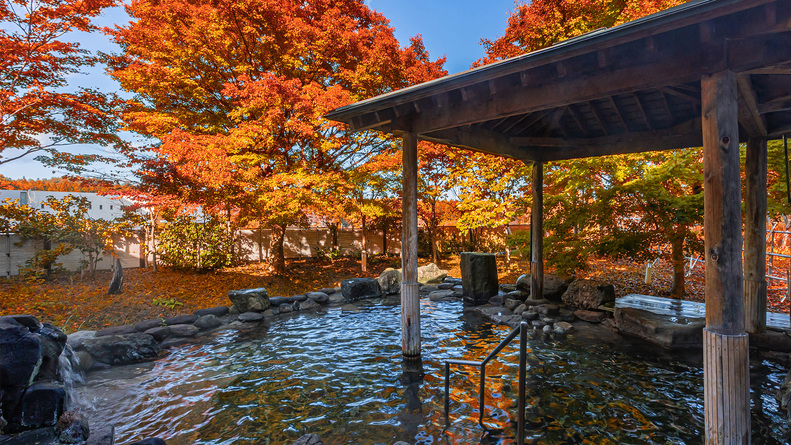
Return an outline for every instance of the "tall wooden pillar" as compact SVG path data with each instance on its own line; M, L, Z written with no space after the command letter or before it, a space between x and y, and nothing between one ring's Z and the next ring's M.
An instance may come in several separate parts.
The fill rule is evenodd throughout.
M746 178L744 244L744 288L745 330L749 333L760 333L766 330L767 297L766 290L766 223L767 201L767 142L765 137L749 137L747 145L745 166Z
M740 207L741 200L736 77L734 73L726 70L703 78L701 83L702 91L702 115L704 166L704 225L706 266L705 283L706 327L703 332L704 348L705 435L707 444L748 444L750 440L748 337L744 330L744 318L742 264L742 237Z
M402 239L401 243L402 261L401 308L402 350L404 357L420 357L421 353L420 322L420 308L418 274L418 253L417 182L417 136L413 133L404 133L403 138L403 162Z
M532 227L531 234L531 299L539 299L543 298L544 269L543 256L543 162L537 161L533 165L532 197L533 195L531 222Z

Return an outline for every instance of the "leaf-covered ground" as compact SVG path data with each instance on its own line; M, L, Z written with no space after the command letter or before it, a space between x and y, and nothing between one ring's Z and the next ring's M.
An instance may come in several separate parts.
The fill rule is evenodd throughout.
M106 295L110 277L110 271L99 271L94 279L86 279L63 277L45 283L30 283L18 279L10 281L0 280L0 315L19 314L31 314L71 332L82 329L99 329L109 326L133 323L155 317L167 317L191 312L197 309L231 304L227 297L228 290L261 287L266 287L271 296L287 296L339 285L341 280L353 277L377 277L386 267L400 267L400 260L396 257L370 259L368 273L362 274L358 259L346 258L334 260L292 260L288 262L289 273L285 276L275 276L269 273L266 265L255 263L208 273L163 269L156 273L150 270L128 269L124 271L124 292L119 295ZM654 269L652 286L644 283L645 265L633 262L596 259L589 262L590 269L578 276L586 278L597 278L614 284L618 296L634 293L662 296L666 296L672 280L670 264L665 259L657 262ZM500 283L515 283L520 274L529 272L529 260L514 257L509 269L502 257L497 257ZM698 264L688 278L686 284L690 300L704 301L704 272L702 264ZM771 280L768 301L770 312L789 312L789 300L782 302L786 284ZM453 257L439 264L452 276L460 278L459 257ZM422 258L420 265L429 262Z

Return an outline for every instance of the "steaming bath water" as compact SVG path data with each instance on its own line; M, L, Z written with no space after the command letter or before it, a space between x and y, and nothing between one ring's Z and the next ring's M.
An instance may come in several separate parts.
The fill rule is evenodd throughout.
M512 443L515 433L516 379L518 358L516 342L488 367L485 428L478 425L477 371L460 369L453 371L450 423L447 427L443 411L443 365L446 358L482 359L510 330L490 324L457 303L421 301L424 380L412 383L402 377L398 305L364 302L358 312L345 312L338 308L274 319L268 328L222 331L201 342L177 348L155 363L114 368L89 374L74 396L94 425L116 424L116 442L122 445L146 437L161 437L171 444L289 444L305 433L317 433L326 444L391 444L398 440L414 443ZM602 328L593 328L557 341L532 338L529 343L527 434L530 443L553 444L593 443L598 444L702 444L703 418L703 388L700 358L672 359L647 353L651 348L630 345ZM753 443L786 444L786 426L773 395L785 371L767 362L751 375L753 414Z

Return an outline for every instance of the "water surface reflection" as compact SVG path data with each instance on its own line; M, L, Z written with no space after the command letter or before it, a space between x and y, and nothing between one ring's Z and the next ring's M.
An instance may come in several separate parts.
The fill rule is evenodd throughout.
M117 368L91 374L78 395L93 422L116 424L118 444L156 435L172 445L257 443L288 444L307 432L319 434L326 444L390 444L398 440L421 444L482 443L513 444L516 400L517 347L515 343L487 367L485 429L478 424L478 371L468 368L454 371L452 379L450 425L445 424L443 367L445 358L482 359L510 330L483 321L473 313L463 311L460 303L437 302L421 301L424 356L421 372L403 368L400 348L399 307L385 304L368 304L355 313L333 308L321 314L302 314L275 320L268 329L221 332L202 343L180 347L155 363ZM625 346L605 330L576 333L563 342L529 340L527 436L530 443L553 444L581 443L702 444L703 413L702 372L698 357L679 359L652 355L642 347ZM772 393L784 376L780 368L767 363L753 377L753 405L763 410L753 416L754 443L786 444L784 425Z

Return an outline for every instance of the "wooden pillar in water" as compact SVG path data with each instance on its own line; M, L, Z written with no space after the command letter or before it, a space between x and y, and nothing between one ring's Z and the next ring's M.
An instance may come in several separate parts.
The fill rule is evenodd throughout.
M404 133L403 138L403 165L402 236L401 246L402 252L401 318L402 338L402 351L405 358L418 358L421 354L419 285L418 280L417 263L418 257L417 244L418 226L417 219L417 136L413 133Z
M766 330L767 297L766 292L766 223L767 201L767 142L765 137L749 137L747 145L745 166L746 178L744 244L744 290L745 330L749 333L760 333Z
M543 298L543 285L544 279L543 256L543 163L537 160L533 165L532 195L533 199L532 205L531 224L532 228L531 233L531 299L539 299Z
M727 70L711 75L704 76L701 82L702 92L702 120L704 163L704 224L706 269L705 280L706 327L703 332L704 356L705 439L707 444L748 444L750 440L750 423L748 337L744 330L745 315L743 300L740 168L738 131L736 75Z

